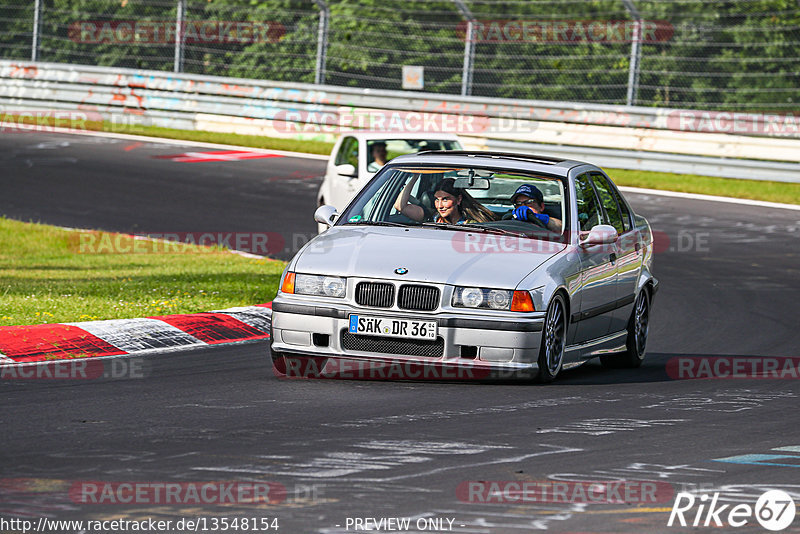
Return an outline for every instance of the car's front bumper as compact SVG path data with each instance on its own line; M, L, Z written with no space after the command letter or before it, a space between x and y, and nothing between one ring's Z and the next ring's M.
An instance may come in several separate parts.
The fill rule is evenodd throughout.
M292 302L288 299L276 299L273 303L271 347L276 363L276 371L290 376L356 378L416 379L477 379L531 377L536 376L544 313L516 314L496 317L447 311L434 313L404 312L350 307L345 304L334 306L316 305L306 302ZM349 315L354 313L373 316L436 320L438 336L435 356L418 354L419 346L428 342L408 345L406 341L378 336L358 337L358 348L353 347L353 337L346 339L349 323ZM420 350L427 353L429 345Z

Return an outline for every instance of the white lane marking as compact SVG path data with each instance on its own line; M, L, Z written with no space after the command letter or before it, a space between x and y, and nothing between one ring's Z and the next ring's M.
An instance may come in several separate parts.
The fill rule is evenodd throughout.
M600 419L590 419L571 423L561 426L552 428L537 430L537 433L563 433L593 435L594 436L610 434L622 431L633 431L642 428L650 428L658 426L672 426L679 423L687 421L686 419L669 419L657 420L624 419L602 418Z
M109 132L79 131L70 129L56 128L50 128L47 133L68 134L107 138L113 138L161 144L231 150L249 150L255 152L280 155L304 159L323 160L327 161L330 157L327 155L311 154L287 151L257 148L251 147L213 143L156 137Z
M438 442L406 440L374 440L370 442L354 444L357 448L375 449L403 454L430 454L434 455L451 454L478 454L497 449L509 449L514 447L503 445L489 445L458 442Z
M383 483L428 476L455 469L459 470L492 465L521 462L536 457L555 454L583 452L583 449L556 445L537 444L547 450L520 455L498 458L464 464L459 462L455 465L393 476L380 477L352 478L348 476L370 470L387 470L412 464L424 464L447 454L466 454L481 455L479 450L438 452L437 457L420 454L403 454L376 450L373 455L341 451L325 451L308 460L274 462L277 458L270 456L258 456L259 459L267 461L268 465L247 464L239 466L193 467L192 470L212 472L281 475L318 479L344 477L349 482ZM506 446L481 445L474 444L475 447L484 447L488 453L495 449L506 449Z
M626 466L607 469L592 470L589 474L572 472L547 475L548 480L581 482L595 480L602 481L617 480L621 481L634 479L639 480L670 480L677 477L706 477L716 473L724 473L724 470L707 468L693 467L687 464L679 465L651 464L647 463L631 463Z
M347 427L371 427L376 425L397 424L420 421L426 421L444 419L448 420L454 417L466 416L471 417L479 415L488 414L517 413L522 410L533 410L550 407L557 407L578 404L601 403L609 403L618 402L620 398L594 398L575 396L572 397L546 398L514 404L489 406L472 409L455 410L455 409L397 415L385 415L380 417L351 420L334 423L322 423L322 426Z
M203 346L207 344L176 327L156 319L138 318L72 323L63 323L78 327L126 352L131 353L154 349L168 349L174 347L193 347Z
M618 189L624 192L662 196L705 201L722 202L762 207L800 211L800 205L780 203L747 199L700 194L651 189L630 187L626 186L618 186Z
M696 411L711 412L733 413L763 407L766 402L787 398L797 398L796 394L789 392L761 393L747 390L710 394L691 394L667 398L653 404L641 406L646 409L661 408L668 410Z

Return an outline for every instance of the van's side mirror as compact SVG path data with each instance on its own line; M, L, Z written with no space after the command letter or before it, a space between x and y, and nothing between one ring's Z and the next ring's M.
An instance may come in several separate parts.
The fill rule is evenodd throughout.
M315 222L329 226L332 226L339 214L335 207L330 205L323 205L318 207L314 214L314 218Z
M338 175L350 177L356 177L357 173L356 168L351 164L340 164L335 167L336 172Z

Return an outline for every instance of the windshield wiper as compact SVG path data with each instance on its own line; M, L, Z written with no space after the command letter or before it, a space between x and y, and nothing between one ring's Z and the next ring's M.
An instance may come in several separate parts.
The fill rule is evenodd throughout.
M345 225L359 225L376 226L399 227L407 227L411 225L401 223L386 221L373 221L359 220L361 221L346 222Z
M472 223L462 224L440 223L425 222L421 224L423 226L441 229L456 230L468 232L490 233L495 234L520 236L529 237L525 232L515 232L500 228L489 228L475 225Z
M474 230L483 233L491 233L508 235L523 236L527 236L526 232L518 232L507 230L502 228L488 227L477 226L472 223L469 223L458 226L464 227L470 230Z
M464 225L458 225L447 223L421 222L420 226L439 229L460 229L458 228Z

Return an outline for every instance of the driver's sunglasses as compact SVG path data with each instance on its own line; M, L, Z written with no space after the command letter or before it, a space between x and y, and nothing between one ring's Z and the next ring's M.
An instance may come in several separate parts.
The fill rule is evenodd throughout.
M516 207L520 207L524 205L529 205L527 206L538 204L538 202L534 199L530 199L526 201L518 201L514 202L514 206Z

